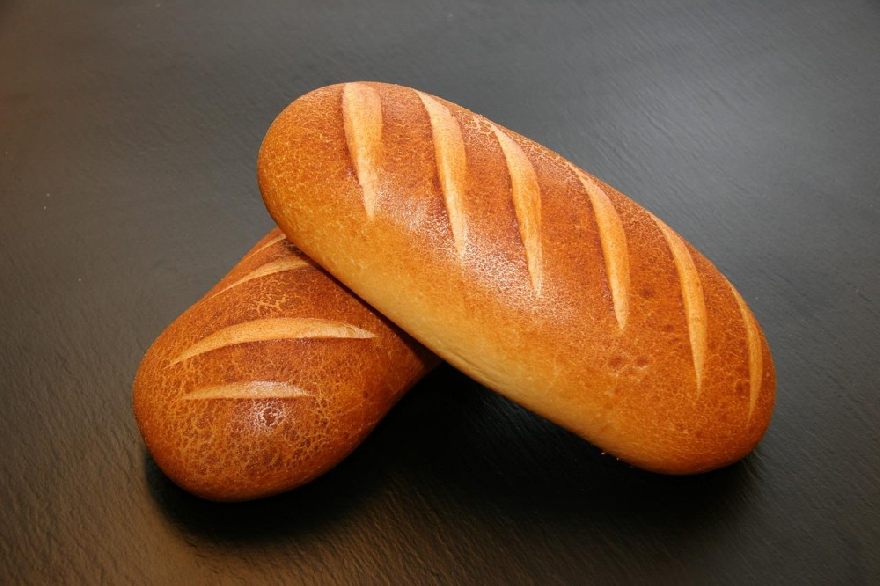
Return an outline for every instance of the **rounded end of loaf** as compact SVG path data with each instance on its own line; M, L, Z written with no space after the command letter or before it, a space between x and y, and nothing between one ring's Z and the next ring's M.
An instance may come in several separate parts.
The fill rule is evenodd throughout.
M282 221L290 221L286 213L281 212L290 208L279 196L282 192L291 195L284 188L290 169L299 166L298 157L308 157L308 152L292 148L288 138L303 121L304 117L313 118L309 122L319 124L329 103L338 102L345 84L334 84L317 88L299 97L281 111L271 123L265 134L257 155L257 180L262 199L269 214L281 228L289 240L295 245L296 232L285 230ZM330 166L335 164L331 159L319 172L331 172ZM333 170L339 172L341 166L335 165Z
M743 299L716 268L661 220L619 192L544 147L463 108L411 88L371 82L356 82L319 88L297 99L276 118L263 141L258 162L259 185L269 212L293 242L374 307L449 362L478 381L634 465L666 474L694 474L729 465L747 455L764 435L773 409L775 382L772 360L761 330Z
M750 414L743 416L742 402L718 402L704 413L687 413L682 419L685 423L663 419L648 421L632 418L627 425L622 425L615 435L596 442L607 447L608 452L635 466L657 473L671 475L689 475L705 473L732 465L747 457L757 446L769 427L775 403L775 371L771 360L763 375L760 394ZM693 406L685 404L682 409L690 412ZM733 381L731 389L742 387ZM627 441L636 437L639 441ZM765 347L768 358L769 350Z
M566 413L566 421L561 422L610 453L635 466L658 473L674 475L700 474L728 466L748 456L763 438L771 422L776 396L776 373L771 351L760 326L736 290L709 261L694 251L694 256L701 275L707 310L707 341L701 376L694 385L694 368L671 359L667 362L651 358L647 352L620 355L612 351L605 379L594 380L591 386L599 400L588 402L570 401L565 411L551 406L553 413ZM677 344L664 347L674 352L679 345L686 355L692 353L692 343L683 334ZM643 348L651 345L649 341L642 341Z
M170 397L160 371L166 366L152 348L144 360L134 383L133 406L135 417L147 448L155 463L169 479L184 490L198 497L217 502L234 502L268 497L301 486L330 469L354 448L354 443L332 442L311 446L308 439L285 438L283 428L299 415L301 420L296 426L305 437L321 429L321 422L306 420L307 414L281 400L268 400L248 405L235 404L234 399L221 399L201 404ZM314 426L314 431L310 432L307 426Z
M169 325L146 352L133 383L133 411L143 439L156 464L173 482L192 494L212 501L241 501L271 496L303 485L331 469L356 448L405 391L425 373L433 360L428 353L371 311L344 288L301 256L276 228L262 240L211 291Z

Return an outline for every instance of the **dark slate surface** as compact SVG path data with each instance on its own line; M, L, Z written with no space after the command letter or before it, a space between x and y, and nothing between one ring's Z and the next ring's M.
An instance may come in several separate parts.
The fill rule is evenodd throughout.
M201 2L50 2L0 1L0 467L0 582L215 582L392 583L759 582L874 583L880 578L880 365L880 203L880 5L869 0L580 2L519 0L502 3L397 1L265 3ZM775 354L779 381L776 419L756 454L732 468L696 478L666 478L634 471L444 367L413 390L355 455L326 477L287 496L227 507L193 499L166 480L146 455L130 412L130 383L142 353L161 329L219 278L270 225L255 186L255 155L263 133L276 113L297 95L329 82L376 79L413 85L463 104L558 150L654 210L707 254L742 290L765 328Z

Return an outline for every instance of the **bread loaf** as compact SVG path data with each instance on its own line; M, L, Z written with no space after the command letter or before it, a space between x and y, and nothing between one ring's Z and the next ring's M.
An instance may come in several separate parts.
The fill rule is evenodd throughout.
M353 450L409 387L437 360L296 251L276 228L261 240L230 272L198 302L176 319L149 348L135 377L133 393L134 412L144 440L159 467L179 486L204 498L223 501L241 500L267 496L301 485L330 469Z
M729 464L750 452L767 428L774 402L775 376L771 355L761 330L743 298L710 262L655 216L603 182L540 145L459 106L413 89L380 83L360 82L321 88L299 98L277 117L262 143L258 165L259 182L267 208L289 239L366 301L443 358L487 386L637 466L665 473L696 473Z

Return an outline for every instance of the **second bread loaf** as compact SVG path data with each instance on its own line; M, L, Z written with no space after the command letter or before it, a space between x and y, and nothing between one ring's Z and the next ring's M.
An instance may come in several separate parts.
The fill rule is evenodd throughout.
M146 444L160 468L181 487L210 500L236 501L268 496L300 485L329 470L354 449L410 386L436 364L436 359L364 304L290 245L277 228L261 240L210 292L180 316L153 343L143 359L134 382L133 404L137 422Z

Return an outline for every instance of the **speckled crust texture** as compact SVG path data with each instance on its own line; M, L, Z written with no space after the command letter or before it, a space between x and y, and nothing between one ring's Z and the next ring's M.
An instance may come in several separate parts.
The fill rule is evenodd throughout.
M264 497L302 485L333 467L357 446L401 396L436 363L436 359L305 258L275 229L260 241L215 287L171 324L148 349L134 381L133 402L135 416L147 446L157 464L175 483L195 494L211 500L230 501Z
M774 403L775 376L771 354L758 324L729 282L707 259L641 206L542 146L454 104L405 87L369 82L322 87L296 100L272 123L261 148L258 165L259 184L269 211L293 243L369 303L440 356L489 387L569 429L632 464L663 473L696 473L727 465L749 453L767 429Z

